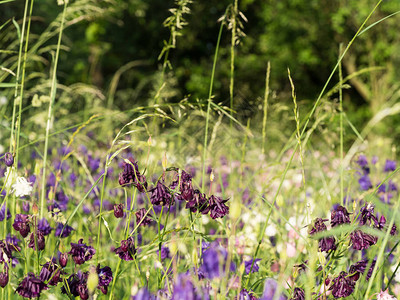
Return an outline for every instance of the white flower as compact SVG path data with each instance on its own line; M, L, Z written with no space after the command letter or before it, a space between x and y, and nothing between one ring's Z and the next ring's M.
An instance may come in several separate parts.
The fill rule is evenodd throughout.
M11 187L14 183L17 177L17 175L15 169L11 167L7 167L7 169L4 175L4 177L6 181L6 186L7 188Z
M377 300L395 300L397 299L393 296L391 296L388 292L388 290L384 290L386 291L381 291L381 292L377 294Z
M32 183L28 182L24 177L17 177L16 182L12 185L13 191L14 192L16 197L18 197L29 196L32 192L33 190Z

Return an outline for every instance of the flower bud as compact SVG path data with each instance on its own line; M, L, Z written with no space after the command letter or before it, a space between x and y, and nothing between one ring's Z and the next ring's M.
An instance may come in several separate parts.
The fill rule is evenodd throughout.
M124 213L123 211L124 207L124 205L122 204L115 204L114 207L114 216L117 218L122 218Z
M67 265L68 261L68 254L66 253L60 253L59 258L59 262L60 266L64 268Z
M7 152L4 157L5 164L9 167L11 167L12 166L14 162L14 158L12 154L8 152Z
M8 283L9 279L8 269L7 265L5 265L4 270L4 271L0 273L0 285L3 289Z

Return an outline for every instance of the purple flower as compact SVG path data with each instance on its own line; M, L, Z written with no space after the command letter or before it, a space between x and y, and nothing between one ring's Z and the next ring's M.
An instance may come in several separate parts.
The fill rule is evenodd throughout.
M114 207L114 216L117 218L122 218L124 214L124 204L115 204Z
M54 262L50 261L44 264L40 272L39 278L40 276L41 281L46 282L48 281L49 286L50 285L55 286L60 282L62 282L61 273L60 269L57 266Z
M144 287L140 289L137 294L131 297L131 300L151 300L156 298L154 296L150 294L146 287Z
M87 261L91 259L92 257L96 252L96 250L91 246L87 246L87 245L83 243L83 239L80 239L77 244L73 243L71 243L71 251L67 253L71 254L72 258L77 265L80 265Z
M331 226L334 227L341 224L350 223L349 213L348 212L346 208L342 206L338 206L336 209L331 212Z
M293 297L289 300L305 300L305 294L303 289L296 287L293 292Z
M133 256L134 257L136 253L136 249L134 244L134 240L133 237L130 237L126 240L122 240L121 242L121 246L115 249L114 251L118 256L119 254L120 259L127 261L133 260Z
M42 231L45 236L49 235L51 232L53 228L51 227L50 226L46 218L42 218L38 223L38 230Z
M110 283L112 282L113 278L113 274L111 268L107 266L100 268L100 265L98 265L96 271L97 269L97 272L99 279L98 285L103 294L107 294L107 289Z
M370 179L368 175L364 175L358 180L360 187L360 189L366 191L370 189L371 187L372 189L372 184Z
M12 166L14 162L14 158L12 154L8 152L6 153L5 153L4 157L4 161L6 165L6 166L10 167Z
M24 238L29 234L30 230L29 219L29 215L17 214L15 217L14 223L13 224L13 228L21 234Z
M200 271L203 272L206 277L212 279L216 277L220 277L225 271L226 267L227 251L223 247L213 244L209 248L203 251L202 258L203 262L200 268ZM235 270L235 265L231 262L230 269L231 271Z
M62 294L69 294L69 293L76 297L79 296L83 300L87 300L89 297L89 293L87 287L88 272L84 272L78 271L78 273L76 274L72 274L68 279L66 285L68 285L68 289L66 289L64 285L61 289Z
M256 300L258 299L254 296L252 291L250 291L250 292L245 289L242 289L240 292L239 296L239 300Z
M322 252L327 252L330 250L334 250L336 249L335 238L333 237L324 237L320 239L319 240L319 247ZM325 220L321 218L316 218L314 222L314 223L309 231L309 234L312 235L318 232L326 231L327 229L326 225L324 224Z
M192 179L191 175L182 170L181 176L180 179L174 180L170 186L171 189L175 189L178 184L180 184L179 188L180 190L180 194L175 194L176 199L190 201L193 197L194 189L193 191L192 183Z
M119 184L122 186L128 186L132 184L141 192L143 192L148 189L147 188L147 182L145 176L140 174L139 169L137 163L131 158L129 159L130 163L123 162L123 168L124 168L123 172L119 174Z
M48 288L46 284L39 278L37 277L32 273L28 273L28 274L22 281L17 288L16 291L20 296L27 298L35 298L39 297L42 290L47 290Z
M395 224L394 223L391 229L390 234L393 236L397 234L397 228Z
M90 169L94 172L99 168L100 164L100 158L93 158L90 154L88 157L88 165Z
M364 273L366 269L368 264L368 260L366 259L362 259L364 260L359 261L355 264L350 266L349 273L349 278L354 281L357 281L361 275L362 274ZM369 279L371 276L376 263L376 261L374 258L366 276L366 280L370 280Z
M390 160L386 160L384 168L384 172L391 172L396 170L396 161Z
M65 225L61 223L58 223L58 224L55 231L55 236L58 237L64 238L69 236L74 229L75 231L75 229L68 225Z
M41 230L37 230L36 233L36 238L37 248L39 249L36 249L35 238L35 234L33 233L31 233L30 237L30 241L28 245L28 247L39 251L43 250L45 247L45 240L43 232Z
M0 287L4 288L8 283L9 279L8 266L6 263L4 266L4 268L3 272L0 273Z
M163 260L167 258L170 258L170 251L168 247L166 247L162 246L161 249L161 260Z
M158 181L156 187L150 190L151 194L151 202L153 205L172 206L174 203L174 199L169 192L167 187L160 181Z
M152 216L149 214L146 215L147 211L145 208L141 208L135 213L136 219L136 223L141 225L138 226L144 226L149 225L152 221L152 219L148 218Z
M259 267L257 263L262 260L260 259L250 259L252 260L245 261L245 273L248 274L250 273L250 269L252 273L257 272L259 271ZM253 268L252 269L252 265L253 263ZM253 262L253 260L254 261L254 265Z
M191 212L197 212L198 209L202 214L207 214L210 210L209 206L208 201L204 193L202 193L197 189L193 191L193 197L189 200L187 201L186 206L187 209L190 209Z
M172 300L208 300L209 298L208 294L198 288L193 284L192 279L190 274L186 273L187 274L179 274L177 282L174 285L173 289Z
M0 221L3 221L5 219L6 215L6 206L4 203L1 207L0 212ZM7 207L7 219L8 221L11 217L11 214L9 209Z
M371 205L367 205L367 204L361 208L360 211L360 217L359 223L360 225L364 225L371 224L373 220L376 224L378 221L374 214L374 207Z
M355 162L362 168L368 167L368 161L365 155L359 155L358 160Z
M347 273L343 271L342 271L339 276L333 279L333 283L329 290L332 290L332 295L336 298L347 297L352 294L355 286L355 282L349 278Z
M363 250L368 248L373 245L377 243L377 237L375 237L366 233L365 233L360 230L356 230L350 234L350 236L352 244L353 249L358 250Z
M279 298L276 298L275 296L278 284L277 285L277 281L271 278L268 278L265 282L263 294L260 300L275 300L273 299L283 300L288 299L283 294L279 295Z
M68 253L59 253L59 263L62 268L63 268L67 265L68 261Z
M228 214L229 212L229 207L224 204L230 199L223 200L222 198L213 195L209 197L208 202L209 200L209 205L210 215L212 219L221 218Z

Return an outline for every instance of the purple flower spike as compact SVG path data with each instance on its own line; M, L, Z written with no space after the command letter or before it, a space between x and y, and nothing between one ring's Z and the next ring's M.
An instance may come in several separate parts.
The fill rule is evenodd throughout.
M47 285L39 278L37 277L32 273L28 273L27 277L24 278L17 288L16 291L20 296L27 298L35 298L40 297L40 293L44 290L48 289Z
M333 283L331 287L330 286L330 290L332 290L332 295L336 298L347 297L353 293L355 285L355 282L349 278L347 273L343 271L342 271L339 276L333 279Z
M133 260L133 256L134 257L136 253L136 249L134 244L134 240L133 237L130 237L126 240L121 241L121 246L115 249L114 251L118 256L119 254L120 259L127 261Z
M152 216L149 214L146 215L147 210L144 208L142 208L135 213L136 219L136 223L138 224L140 223L139 227L140 226L144 226L149 225L152 221L152 219L148 218Z
M37 230L36 233L36 238L37 248L39 249L36 249L35 240L35 234L33 233L31 233L30 237L30 241L28 245L28 247L33 249L41 251L42 250L45 248L45 240L43 232L41 230Z
M15 217L14 223L13 224L13 228L17 231L25 238L29 234L30 230L29 219L29 215L17 214Z
M209 201L209 205L210 215L212 219L221 218L228 214L229 212L229 207L224 204L230 199L223 200L222 198L213 195L207 200Z
M377 237L375 237L366 233L365 233L360 230L353 231L350 235L351 240L353 249L358 250L363 250L368 248L373 245L377 243Z
M6 263L4 266L4 271L0 273L0 287L4 288L8 283L9 279L8 267Z
M338 206L335 210L331 212L331 226L334 227L341 224L350 223L350 222L349 214L346 208L342 206Z
M386 160L384 168L384 172L391 172L396 170L396 161L390 160Z
M68 252L72 257L74 261L77 265L80 265L87 261L91 259L92 257L96 252L96 250L91 246L87 246L87 245L83 243L83 239L80 239L77 244L73 243L71 243L71 250L72 251Z

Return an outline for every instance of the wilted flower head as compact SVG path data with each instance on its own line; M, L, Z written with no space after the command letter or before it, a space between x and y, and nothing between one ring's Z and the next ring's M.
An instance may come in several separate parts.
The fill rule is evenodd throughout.
M329 290L332 290L332 295L336 298L347 297L353 293L355 285L355 281L351 280L346 272L342 271L339 276L333 279L333 283Z
M29 219L29 215L17 214L15 217L14 223L13 224L13 228L21 234L24 238L29 234L30 230Z
M115 249L114 251L118 256L119 254L120 259L127 261L133 260L133 256L134 257L136 253L136 249L134 243L134 238L132 237L130 237L126 240L122 240L121 242L121 246Z
M158 181L156 187L150 190L151 194L151 203L154 205L171 206L175 203L173 198L169 192L167 187L160 181Z
M96 250L91 246L87 246L87 245L83 243L83 239L80 239L77 244L73 243L71 243L71 250L72 251L68 252L72 257L75 263L79 265L91 259L94 254L96 253Z
M341 224L350 223L349 213L348 212L346 208L342 206L338 206L336 209L331 212L331 226L334 227Z
M136 223L138 224L140 223L139 227L140 226L144 226L149 225L152 221L152 219L148 218L152 215L148 214L146 215L147 210L145 208L141 208L135 213L136 219Z
M209 200L209 205L210 215L212 219L221 218L228 214L229 212L229 207L224 204L230 199L228 199L224 200L220 197L212 195L212 196L209 197L208 202Z
M39 297L42 290L44 290L48 289L47 285L39 278L37 277L32 273L28 273L28 274L22 281L17 288L16 291L20 296L27 298L35 298Z

